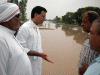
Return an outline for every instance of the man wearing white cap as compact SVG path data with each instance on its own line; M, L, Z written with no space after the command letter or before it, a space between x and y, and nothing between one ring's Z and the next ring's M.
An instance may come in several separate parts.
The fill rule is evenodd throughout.
M20 13L19 9L17 5L12 3L3 3L1 4L0 5L0 75L33 75L32 72L31 63L26 53L23 48L18 42L14 36L15 31L14 31L17 27L18 29L19 23L20 19L21 20L20 16L19 12Z

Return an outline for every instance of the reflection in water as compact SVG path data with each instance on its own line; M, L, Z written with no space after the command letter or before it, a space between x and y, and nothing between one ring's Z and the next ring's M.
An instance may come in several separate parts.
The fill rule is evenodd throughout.
M59 27L59 26L63 24L56 25L56 24L51 22L50 24L50 28L49 29L48 27L48 22L46 22L43 24L47 23L45 24L47 25L46 28L48 28L48 29L45 29L45 26L44 28L40 29L41 34L42 38L42 44L43 52L47 54L50 57L47 57L55 63L53 64L52 64L44 60L43 59L42 70L42 75L78 75L77 61L78 61L80 51L85 38L86 33L84 33L82 32L82 28L77 26L72 26L72 25L64 27L65 26ZM55 30L52 30L53 29Z
M82 31L82 27L74 26L70 25L72 26L62 26L62 30L65 31L66 36L74 36L74 38L72 39L76 40L77 43L82 44L83 44L84 41L85 40L85 39L83 38L87 35L85 34L88 34ZM84 39L83 40L81 39Z
M45 29L52 30L56 29L55 26L57 24L50 22L52 21L44 21L42 25L43 26L39 26L40 29Z
M61 23L56 23L56 24L49 21L45 21L43 24L43 27L42 25L41 29L45 29L48 28L50 30L59 29L57 28L62 27L62 30L65 31L66 36L74 36L74 38L72 39L76 40L77 43L82 44L83 44L84 41L87 34L88 33L86 33L82 31L82 27L78 26L70 25L66 25L65 27L65 23L63 27Z
M55 27L56 29L62 25L60 24L56 24Z
M65 27L65 23L63 27L61 23L56 23L56 24L49 21L46 21L42 24L44 25L40 28L42 29L46 29L50 30L59 29L57 28L62 27L62 30L65 31L66 36L74 36L74 38L72 39L76 40L77 43L82 44L83 44L84 41L87 34L87 32L86 34L83 30L82 32L82 27L78 26L70 25L66 25Z

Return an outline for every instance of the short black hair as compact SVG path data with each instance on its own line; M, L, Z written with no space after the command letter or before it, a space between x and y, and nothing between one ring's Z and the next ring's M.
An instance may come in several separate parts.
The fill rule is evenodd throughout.
M44 7L38 6L37 6L33 8L31 14L31 19L34 18L34 14L37 13L37 14L41 14L41 10L42 11L48 12L47 11Z

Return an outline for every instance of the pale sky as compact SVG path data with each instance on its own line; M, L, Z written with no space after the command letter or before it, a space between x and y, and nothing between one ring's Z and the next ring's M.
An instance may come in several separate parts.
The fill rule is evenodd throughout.
M0 0L0 4L8 1L6 0Z
M46 8L48 12L47 11L46 18L49 19L53 19L57 16L61 18L61 16L65 15L67 12L74 12L78 10L78 9L83 7L92 6L99 7L100 9L100 0L28 0L27 4L27 8L26 12L27 14L27 18L30 19L32 7L33 9L35 6L39 6L38 5Z

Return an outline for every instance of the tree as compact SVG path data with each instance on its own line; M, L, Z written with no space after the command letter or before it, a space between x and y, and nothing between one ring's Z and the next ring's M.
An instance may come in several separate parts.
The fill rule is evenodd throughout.
M56 17L54 20L57 24L58 23L61 21L61 18L57 16Z
M80 8L77 10L78 11L74 13L74 18L79 25L81 25L82 21L82 16L85 12L90 11L94 11L98 13L100 16L100 8L96 7L91 7L93 6L90 7Z
M6 0L9 2L13 3L14 0Z
M100 16L100 8L96 7L94 7L90 6L92 7L79 8L76 13L75 11L74 13L72 12L67 12L66 15L62 16L62 20L64 23L71 24L76 24L81 25L82 21L82 16L85 12L90 11L94 11L98 13Z
M27 21L26 15L25 11L26 13L26 8L27 0L21 0L19 3L19 8L21 13L22 21Z
M17 4L18 6L18 0L7 0L8 2Z
M73 12L67 12L66 15L62 16L62 21L68 24L73 24L75 20L74 20L73 16Z

